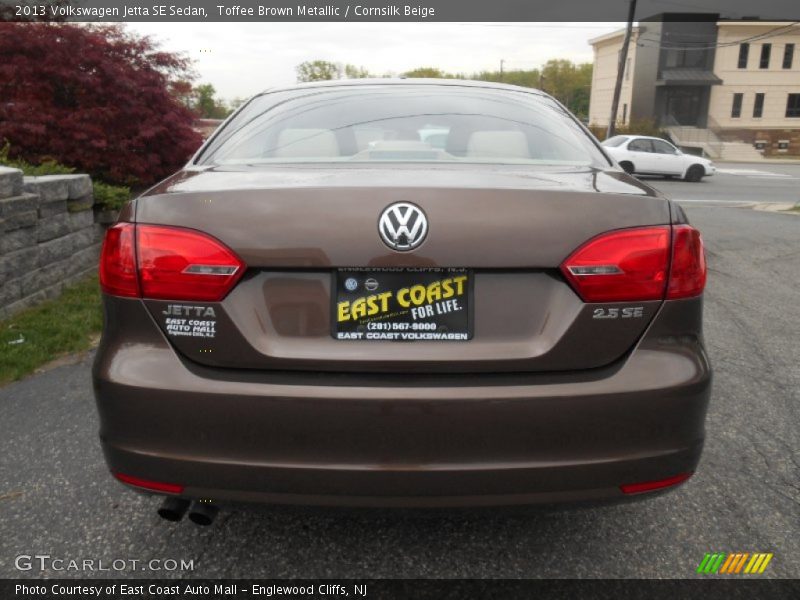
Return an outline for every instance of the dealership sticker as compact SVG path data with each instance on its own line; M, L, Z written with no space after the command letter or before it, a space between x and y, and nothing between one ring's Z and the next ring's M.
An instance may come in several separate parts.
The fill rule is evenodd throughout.
M466 269L422 268L394 269L339 269L333 310L334 338L342 340L441 341L468 341L471 337L471 321L469 313L471 290L471 275Z
M175 305L170 304L162 313L165 317L165 328L168 335L178 337L215 338L216 323L214 307L201 306Z

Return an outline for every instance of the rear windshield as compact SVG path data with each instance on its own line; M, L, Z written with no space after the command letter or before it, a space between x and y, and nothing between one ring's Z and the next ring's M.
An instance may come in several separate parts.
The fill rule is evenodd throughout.
M369 86L365 85L301 89L263 94L255 98L215 136L201 154L197 163L223 165L284 163L445 162L505 164L608 165L586 132L555 101L537 94L479 87L393 84Z
M608 147L617 147L621 145L628 139L627 136L614 136L614 137L607 139L602 142L602 145Z

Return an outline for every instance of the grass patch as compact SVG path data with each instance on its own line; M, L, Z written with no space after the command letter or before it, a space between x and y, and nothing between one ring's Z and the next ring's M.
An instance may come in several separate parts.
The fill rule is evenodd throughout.
M65 289L60 297L24 311L0 322L0 385L17 380L33 372L39 367L63 355L86 350L91 346L92 340L101 330L103 321L99 286L97 276L91 276ZM20 339L25 341L12 343Z

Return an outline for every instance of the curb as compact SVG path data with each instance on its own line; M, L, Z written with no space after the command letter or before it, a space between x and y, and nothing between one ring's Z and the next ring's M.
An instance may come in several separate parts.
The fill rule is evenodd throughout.
M800 208L800 202L796 203L764 203L754 204L751 208L755 210L777 213L780 213L800 216L800 212L791 211L793 210L791 209Z

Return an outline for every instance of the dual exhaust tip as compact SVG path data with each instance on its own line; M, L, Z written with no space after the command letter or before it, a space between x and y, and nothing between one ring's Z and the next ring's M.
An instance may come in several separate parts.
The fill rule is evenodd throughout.
M218 507L212 504L204 502L192 501L178 497L170 496L165 498L161 506L157 511L160 517L168 521L175 522L179 522L188 511L189 520L200 526L208 526L213 523L219 511Z

